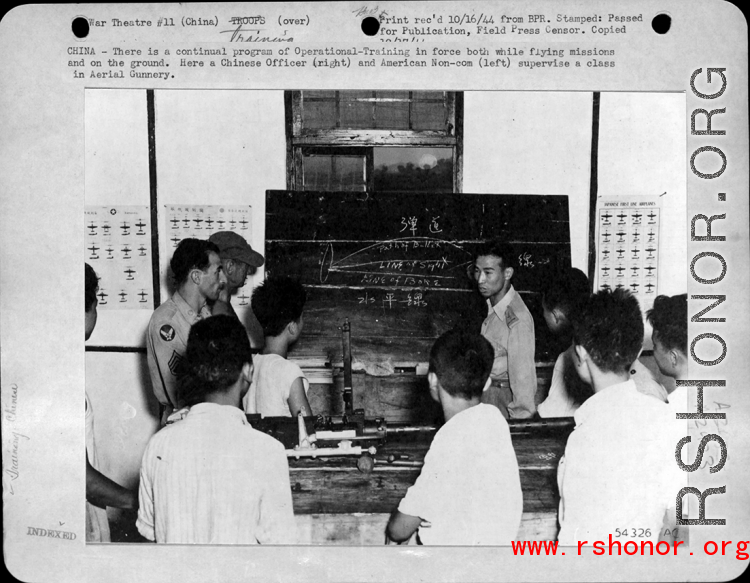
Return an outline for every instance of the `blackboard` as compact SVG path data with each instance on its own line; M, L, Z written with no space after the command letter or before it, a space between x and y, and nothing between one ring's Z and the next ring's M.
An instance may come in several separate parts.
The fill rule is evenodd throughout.
M487 239L499 238L513 244L520 264L512 281L534 316L537 340L536 358L539 362L555 357L555 341L546 330L541 311L540 292L553 270L570 265L570 237L567 195L521 195L266 191L266 268L268 275L286 275L300 279L307 289L308 299L304 314L304 332L295 351L313 359L319 357L331 362L341 362L341 326L347 317L351 323L353 365L374 374L386 374L400 367L408 367L427 362L432 342L444 332L458 325L478 330L487 310L466 272L476 248Z

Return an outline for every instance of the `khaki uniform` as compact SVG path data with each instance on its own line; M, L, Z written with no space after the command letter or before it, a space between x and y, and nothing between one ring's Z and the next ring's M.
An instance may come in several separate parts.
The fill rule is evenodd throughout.
M481 333L491 344L495 353L495 357L491 373L492 385L483 398L483 402L489 402L497 405L504 414L511 418L527 418L533 415L536 409L535 400L537 385L535 359L535 338L533 317L517 292L511 286L505 296L494 306L487 300L488 314L481 327Z
M177 384L181 363L185 354L190 329L196 322L211 315L210 311L205 305L198 314L191 308L177 291L172 297L155 310L149 322L147 338L147 361L154 393L158 401L165 409L166 415L181 407L177 393Z

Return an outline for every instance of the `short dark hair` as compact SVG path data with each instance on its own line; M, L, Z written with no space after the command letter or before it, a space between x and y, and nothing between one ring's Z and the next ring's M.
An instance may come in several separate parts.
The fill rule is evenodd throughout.
M573 322L575 344L583 346L589 354L596 366L603 371L620 373L627 370L637 358L642 347L644 331L643 319L637 299L627 290L621 288L616 290L604 289L599 291L590 298L577 320Z
M447 393L455 397L460 397L467 400L481 396L486 382L490 374L494 359L494 351L488 340L477 333L471 333L459 330L451 330L438 338L431 349L429 363L429 371L436 373L439 383Z
M652 309L647 311L647 319L653 329L654 337L668 350L677 349L687 356L688 324L688 315L687 294L681 294L670 297L665 295L660 295L655 298Z
M289 277L283 276L269 276L252 292L251 303L252 309L263 330L265 336L278 336L289 323L297 320L301 317L307 297L306 291L300 282Z
M191 270L196 269L204 271L208 268L210 261L209 253L213 252L219 255L219 248L213 243L209 241L192 238L187 238L180 241L171 259L170 266L177 286L180 286L186 281Z
M85 263L85 312L89 312L96 300L96 295L98 288L98 277L92 267L87 263Z
M549 277L549 282L543 292L543 306L548 310L560 310L570 322L576 321L590 295L589 281L586 275L580 270L576 268L566 268L553 272Z
M509 243L498 240L491 240L483 243L478 246L474 254L474 262L478 257L490 255L496 256L501 259L503 269L510 267L517 271L518 265L516 253L512 245Z
M245 329L236 317L225 315L216 315L196 322L192 327L189 334L185 356L182 365L182 375L178 382L178 392L181 405L192 405L202 402L207 394L224 392L236 382L245 363L252 363L249 340Z

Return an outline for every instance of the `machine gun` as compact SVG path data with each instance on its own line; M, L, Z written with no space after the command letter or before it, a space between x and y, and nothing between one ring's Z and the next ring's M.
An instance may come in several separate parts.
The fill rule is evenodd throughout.
M372 457L385 442L387 431L385 418L367 418L363 409L353 409L351 335L350 323L347 318L342 329L344 388L343 397L344 411L342 415L326 416L321 415L304 417L300 414L297 419L286 417L262 417L256 414L247 415L248 422L256 429L272 436L283 443L287 452L287 456L298 459L302 457L361 456L357 466L364 471L370 471L374 463Z
M343 394L343 414L327 416L322 415L293 418L289 417L265 417L255 414L246 416L254 428L272 436L283 444L289 458L306 458L358 456L357 467L364 472L370 472L374 466L374 457L378 452L392 455L379 455L378 460L391 464L421 466L421 462L402 460L410 456L398 453L398 448L392 452L386 445L390 437L393 446L398 442L423 441L439 429L436 424L418 425L387 424L384 417L367 418L363 409L353 409L351 334L348 318L341 328L342 333L344 389ZM515 438L546 436L567 436L575 426L572 418L549 418L545 419L508 419L509 430Z

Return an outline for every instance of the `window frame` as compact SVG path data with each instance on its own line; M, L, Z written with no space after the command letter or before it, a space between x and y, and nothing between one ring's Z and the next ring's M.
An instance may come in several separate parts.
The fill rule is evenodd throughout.
M287 157L287 189L292 190L304 190L304 181L302 161L304 153L335 154L364 154L366 161L366 189L372 191L374 179L373 148L378 147L451 147L453 152L453 193L462 193L463 147L463 92L447 91L449 118L453 123L449 122L447 130L403 130L349 129L305 130L302 126L302 91L298 90L284 92Z

